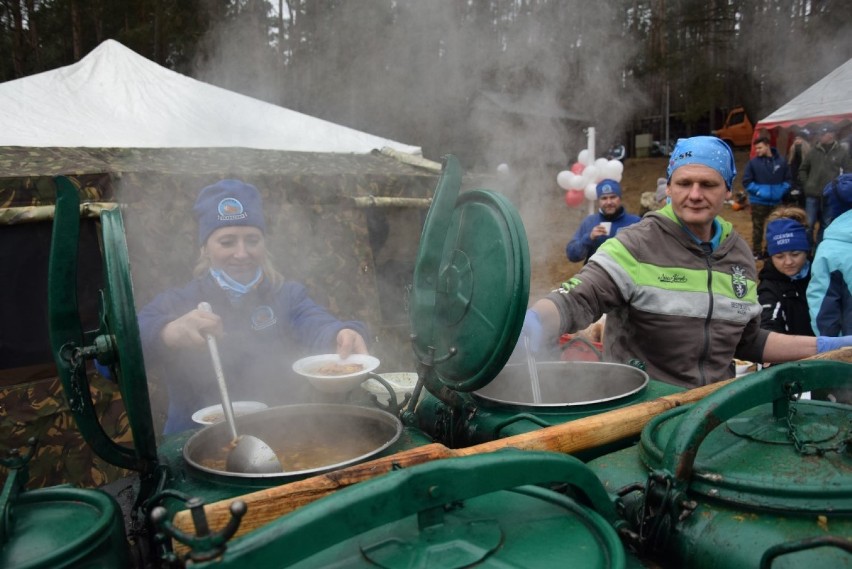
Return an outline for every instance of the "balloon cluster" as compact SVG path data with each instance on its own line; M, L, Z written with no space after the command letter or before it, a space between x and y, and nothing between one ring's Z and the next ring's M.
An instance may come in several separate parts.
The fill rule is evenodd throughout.
M559 172L557 176L557 183L560 188L566 191L565 198L566 204L570 207L575 207L581 205L584 198L593 201L597 198L596 189L597 183L605 179L610 179L620 182L622 177L623 165L619 160L609 160L602 158L592 161L588 148L579 152L577 161L567 170Z

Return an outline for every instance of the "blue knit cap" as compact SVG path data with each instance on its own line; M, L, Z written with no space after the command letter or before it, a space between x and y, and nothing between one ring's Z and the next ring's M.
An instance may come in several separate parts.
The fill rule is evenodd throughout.
M605 179L597 184L596 189L598 199L606 195L616 195L620 197L622 196L622 191L618 182L611 179Z
M736 176L736 170L733 153L728 145L719 138L711 136L696 136L690 138L678 140L670 158L667 170L667 180L670 181L673 173L678 167L689 164L698 164L710 167L718 172L724 180L728 189L730 190Z
M239 180L225 179L204 188L200 192L193 207L193 213L198 225L199 244L203 245L213 231L222 227L235 226L255 226L265 233L265 223L263 215L262 202L260 194L256 187Z
M797 221L789 218L782 218L771 221L767 224L766 233L767 251L770 256L780 253L791 251L810 251L810 245L806 228Z

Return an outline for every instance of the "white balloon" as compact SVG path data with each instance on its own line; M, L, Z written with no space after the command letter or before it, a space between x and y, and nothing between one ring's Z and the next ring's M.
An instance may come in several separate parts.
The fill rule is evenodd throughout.
M591 158L588 149L583 149L585 150L580 151L578 155L578 162L586 166L590 166Z
M586 182L585 178L581 175L574 174L569 184L570 189L578 190L582 190L585 188Z
M599 179L599 174L598 169L595 165L590 165L583 170L582 175L586 182L586 184L591 183L596 183Z
M506 174L509 172L509 168L508 164L504 163L502 163L497 166L497 172L501 174Z
M595 183L589 183L584 190L584 195L587 200L593 201L597 199L597 191Z
M617 174L619 175L623 173L624 166L623 163L617 160L610 160L609 165L612 170L613 174Z
M620 183L622 179L622 174L623 173L619 172L614 174L609 178L614 180Z
M595 160L594 164L600 173L601 172L605 172L605 170L609 161L605 158L602 157Z
M571 187L570 183L574 174L569 170L565 170L559 172L556 179L557 183L562 190L567 190Z

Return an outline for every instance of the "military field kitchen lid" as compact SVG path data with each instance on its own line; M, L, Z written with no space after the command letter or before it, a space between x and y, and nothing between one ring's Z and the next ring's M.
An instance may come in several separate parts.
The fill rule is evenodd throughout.
M473 391L487 385L504 366L514 348L521 330L529 296L530 273L528 243L522 222L516 208L502 195L490 190L478 189L461 192L461 169L456 157L446 156L443 171L423 228L415 269L410 312L414 349L420 362L430 362L438 379L456 391Z

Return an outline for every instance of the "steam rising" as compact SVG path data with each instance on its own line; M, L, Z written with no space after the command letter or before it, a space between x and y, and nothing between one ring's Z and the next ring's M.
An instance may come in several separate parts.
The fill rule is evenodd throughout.
M597 3L593 8L578 2L511 3L494 8L493 3L399 1L362 3L345 1L320 14L311 37L285 42L285 55L290 62L282 84L277 82L278 67L266 64L267 75L250 74L261 67L250 61L251 42L245 32L252 20L208 37L209 58L200 64L196 77L357 129L423 147L424 155L436 161L447 152L458 156L466 173L489 174L481 185L504 192L522 213L534 255L550 255L548 242L567 240L585 211L566 211L566 224L557 235L540 234L535 220L544 208L562 207L562 193L555 182L556 174L567 167L586 146L585 126L596 127L599 156L611 143L622 142L626 119L649 100L623 70L640 46L623 35L623 15L613 3ZM540 266L542 259L533 259L533 266Z

